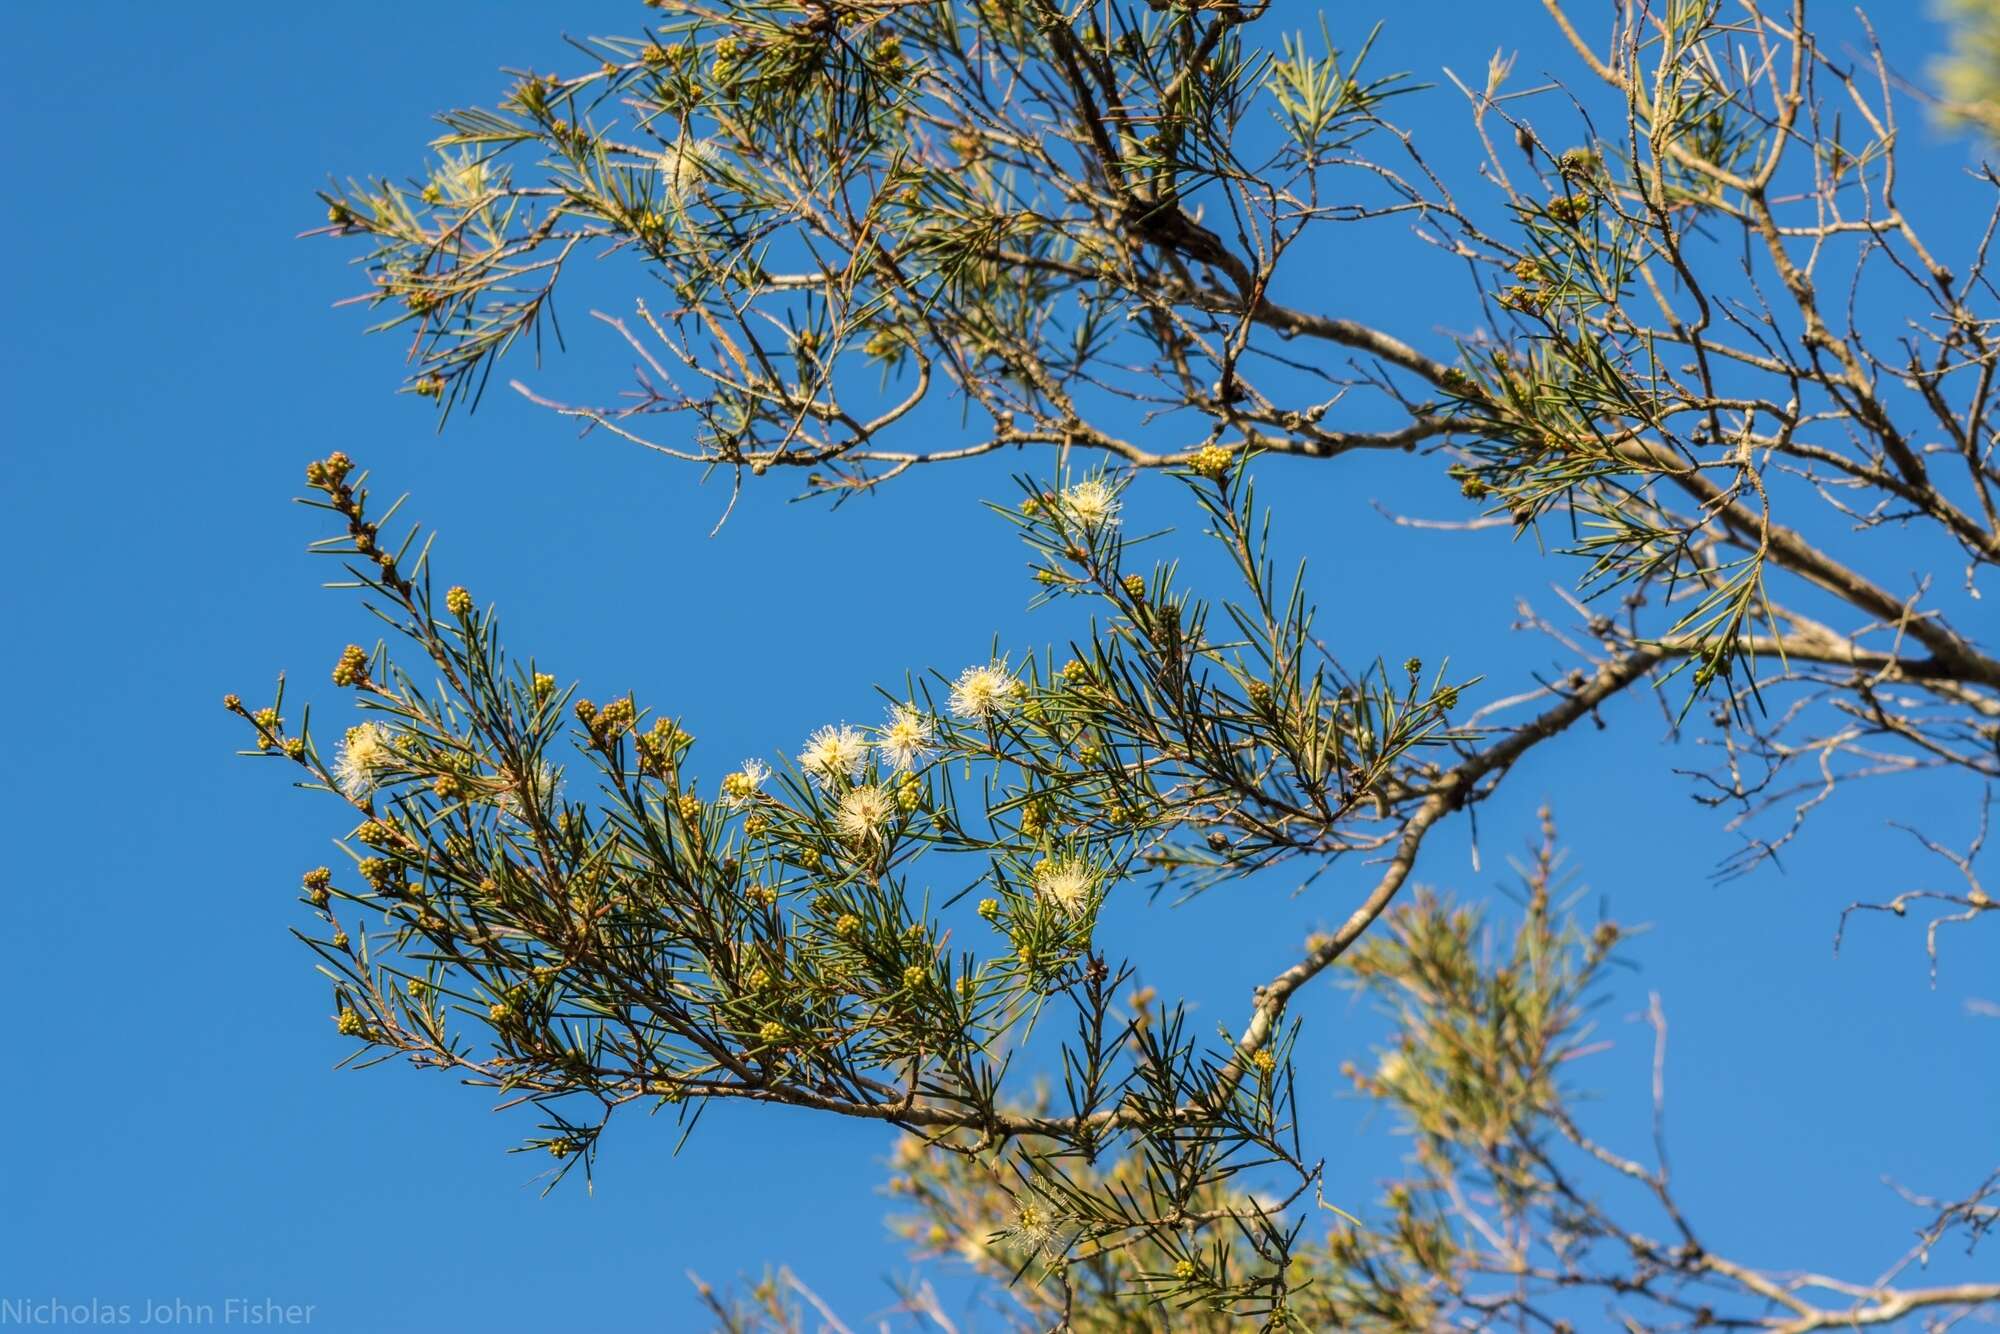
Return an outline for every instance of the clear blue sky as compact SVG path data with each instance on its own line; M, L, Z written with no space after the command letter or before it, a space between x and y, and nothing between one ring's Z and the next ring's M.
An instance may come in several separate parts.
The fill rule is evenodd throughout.
M261 701L281 667L325 701L325 668L368 625L301 549L318 532L293 505L306 459L346 448L441 535L440 570L499 603L512 640L603 697L631 686L686 716L708 772L795 744L817 722L874 716L871 683L980 657L994 632L1016 647L1062 637L1061 620L1029 612L1019 550L976 501L1007 494L1003 469L942 469L836 513L755 491L713 540L723 490L628 447L585 439L503 393L438 437L424 406L394 394L398 348L330 305L359 285L342 248L292 238L321 217L310 192L330 173L415 172L433 111L495 97L500 66L561 61L560 32L627 33L646 17L638 4L398 6L19 5L7 7L5 470L8 742L5 768L5 1094L0 1109L0 1298L116 1303L244 1297L313 1304L323 1331L691 1327L700 1322L682 1271L720 1280L783 1261L855 1318L877 1308L904 1262L881 1227L883 1130L770 1108L715 1108L678 1158L667 1123L614 1124L594 1192L536 1193L537 1161L502 1154L528 1127L447 1080L394 1067L347 1074L308 955L288 938L299 871L329 858L337 812L231 753L241 738L218 704L227 689ZM1977 794L1923 783L1873 789L1840 805L1777 870L1718 885L1709 873L1734 845L1672 775L1655 708L1629 700L1607 713L1611 728L1534 754L1481 815L1487 869L1471 869L1462 836L1437 839L1419 869L1425 881L1483 895L1551 797L1582 875L1621 918L1653 924L1603 1025L1617 1046L1584 1074L1601 1138L1644 1152L1646 1031L1628 1018L1659 990L1673 1024L1669 1125L1683 1200L1717 1247L1751 1262L1871 1277L1904 1248L1917 1218L1880 1184L1885 1175L1926 1193L1966 1188L1996 1161L2000 1022L1968 1013L1968 998L2000 999L2000 944L1991 931L1948 937L1941 985L1926 987L1919 926L1868 919L1836 962L1829 945L1841 904L1938 880L1945 870L1884 824L1903 818L1955 839L1971 831ZM1508 631L1514 600L1566 575L1492 534L1456 539L1392 528L1369 502L1446 513L1450 494L1421 463L1372 459L1266 470L1290 547L1314 556L1335 636L1359 655L1444 657L1510 688L1550 650ZM1174 910L1130 904L1099 935L1209 1023L1238 1021L1250 989L1352 901L1358 866L1295 898L1264 884ZM1324 984L1304 998L1303 1104L1336 1200L1365 1202L1401 1147L1339 1092L1334 1063L1364 1049L1375 1025ZM1522 71L1569 67L1531 5L1405 4L1384 35L1385 64L1476 73L1496 45L1522 49ZM1459 277L1362 264L1336 270L1320 300L1345 314L1452 306ZM538 383L609 385L626 360L570 303L571 353ZM1916 126L1904 196L1954 191L1969 148ZM1465 149L1461 108L1447 88L1403 105L1404 117ZM1884 5L1885 37L1913 71L1938 33ZM1133 503L1180 522L1167 485L1146 481Z

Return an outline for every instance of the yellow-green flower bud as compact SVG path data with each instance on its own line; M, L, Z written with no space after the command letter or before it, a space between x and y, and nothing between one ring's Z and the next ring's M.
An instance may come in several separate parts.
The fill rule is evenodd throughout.
M360 645L349 644L342 652L331 674L333 683L338 687L360 686L367 683L369 676L369 655Z
M1226 475L1232 458L1231 451L1219 445L1207 445L1196 451L1189 461L1189 468L1202 477L1212 480L1220 480Z

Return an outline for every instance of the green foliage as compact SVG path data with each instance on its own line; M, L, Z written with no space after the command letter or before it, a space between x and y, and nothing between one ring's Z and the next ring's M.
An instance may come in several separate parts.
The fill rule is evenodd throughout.
M1453 738L1443 720L1458 687L1421 688L1414 660L1396 687L1377 668L1349 679L1316 653L1301 589L1279 610L1248 480L1224 468L1185 479L1250 594L1225 606L1240 639L1212 640L1207 603L1178 589L1171 567L1127 573L1115 489L1098 476L1029 493L1011 519L1063 592L1096 596L1109 619L1062 671L988 663L917 685L877 729L823 728L777 774L751 761L702 795L685 727L625 693L601 705L502 648L498 616L457 585L435 596L428 544L392 539L351 461L337 454L308 468L313 499L344 531L321 542L430 683L387 646L340 654L334 684L355 691L364 716L332 750L272 712L232 705L255 729L256 755L285 759L354 812L347 872L311 872L304 889L320 930L303 934L332 982L334 1019L364 1062L399 1053L536 1108L544 1120L523 1147L552 1154L556 1178L593 1161L598 1137L618 1107L641 1103L691 1123L709 1098L770 1100L925 1129L990 1172L1011 1141L1026 1143L1005 1160L1046 1257L1164 1227L1245 1171L1290 1173L1294 1197L1318 1177L1298 1147L1284 1029L1203 1042L1179 1009L1122 1014L1113 998L1130 971L1107 964L1093 927L1104 898L1133 876L1204 884L1283 857L1340 855L1344 825L1366 803L1420 781L1415 753ZM1268 1316L1284 1307L1292 1228L1251 1214L1256 1259L1216 1257L1203 1297L1218 1308ZM923 854L977 857L980 929L955 934L910 873ZM1052 1054L1064 1077L1061 1110L1025 1112L1005 1073L1055 1011L1075 1024ZM1144 1203L1091 1165L1118 1152L1143 1165Z
M326 233L360 241L378 328L409 340L408 389L445 413L476 401L507 352L551 332L560 280L579 259L624 256L657 295L607 323L639 358L638 388L609 408L535 402L742 486L783 468L835 502L925 465L1051 446L1001 513L1027 546L1037 600L1083 599L1097 618L1067 649L912 675L875 728L823 727L792 757L703 780L683 721L629 688L601 703L502 646L496 614L459 585L434 598L428 545L378 512L342 454L307 470L337 556L390 637L339 654L332 679L363 711L333 747L285 705L230 702L255 744L352 808L349 867L308 871L302 886L337 1028L365 1063L401 1054L536 1109L527 1147L588 1173L604 1126L629 1103L692 1123L711 1099L753 1099L903 1126L912 1236L1006 1284L1030 1327L1423 1329L1510 1321L1561 1329L1585 1292L1635 1328L1726 1323L1804 1329L1974 1308L2000 1288L1901 1290L1778 1280L1708 1252L1672 1197L1667 1175L1585 1137L1564 1084L1619 931L1575 926L1559 899L1552 831L1524 870L1521 924L1501 944L1480 911L1407 886L1430 832L1486 799L1522 758L1639 684L1683 678L1676 730L1703 704L1715 729L1701 795L1745 833L1735 872L1775 854L1840 783L1924 769L2000 779L2000 662L1979 630L1953 623L1935 552L1963 562L1966 589L2000 560L1990 236L1948 265L1895 192L1896 122L1886 56L1867 77L1809 27L1703 0L1656 4L1596 49L1558 3L1544 8L1577 54L1576 85L1513 90L1505 54L1465 93L1485 159L1482 196L1454 194L1390 113L1419 86L1373 68L1373 39L1258 42L1269 6L1028 0L660 1L641 36L586 39L571 73L522 72L496 106L447 112L427 174L328 191ZM1279 576L1250 460L1335 460L1358 449L1420 453L1473 507L1448 527L1508 530L1575 560L1570 625L1521 608L1567 663L1529 688L1472 701L1482 681L1393 651L1343 662L1319 638L1304 568ZM1344 920L1255 992L1241 1029L1198 1034L1181 1006L1138 991L1098 925L1110 894L1222 891L1276 863L1371 868ZM1335 965L1386 1008L1397 1035L1357 1091L1393 1110L1416 1152L1377 1210L1318 1237L1321 1173L1297 1124L1291 998ZM1455 330L1372 328L1337 312L1380 220L1395 219L1474 279ZM1125 527L1125 486L1141 468L1177 475L1233 585L1213 596ZM701 1291L725 1328L797 1328L816 1299L781 1270L740 1300ZM1964 6L1968 43L1945 72L1952 114L1985 123L1985 7ZM1986 915L1972 847L1951 857L1973 888L1854 904L1900 914L1915 896ZM1614 1216L1582 1180L1597 1171L1639 1188L1655 1217ZM1989 1217L1985 1191L1941 1209L1929 1238ZM1895 347L1853 323L1862 308L1898 322ZM911 1288L906 1310L937 1320L934 1294Z

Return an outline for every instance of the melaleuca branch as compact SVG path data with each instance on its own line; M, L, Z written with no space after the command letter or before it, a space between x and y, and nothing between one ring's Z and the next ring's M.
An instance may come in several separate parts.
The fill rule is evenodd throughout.
M434 600L428 545L391 532L344 455L308 470L337 558L390 639L335 661L363 719L326 746L305 715L230 700L256 745L351 807L350 865L305 875L313 948L362 1062L403 1055L532 1106L560 1177L628 1104L692 1121L711 1099L758 1101L897 1124L916 1133L906 1184L929 1218L925 1240L1010 1283L1031 1324L1132 1329L1253 1319L1273 1327L1567 1326L1562 1294L1595 1293L1631 1324L1813 1329L1959 1314L1997 1294L1779 1277L1705 1250L1666 1173L1586 1135L1555 1078L1618 933L1581 933L1549 904L1553 844L1538 849L1511 961L1475 962L1476 917L1408 890L1430 834L1493 793L1521 757L1648 687L1668 735L1705 758L1693 790L1742 840L1729 874L1769 860L1849 784L1933 770L1984 784L2000 776L2000 663L1977 617L1946 614L2000 559L1990 252L2000 196L1979 239L1946 264L1897 185L1898 95L1884 54L1832 54L1799 4L1625 8L1600 49L1555 0L1543 6L1579 61L1574 86L1515 90L1507 58L1457 86L1485 159L1480 197L1455 193L1393 113L1419 85L1376 69L1371 40L1266 39L1268 5L663 1L641 37L588 39L570 72L520 72L499 106L448 112L427 174L328 191L326 233L360 241L378 326L408 339L411 391L446 412L475 403L508 351L553 334L561 281L580 257L621 256L657 290L604 323L634 359L635 387L610 407L527 396L582 425L751 486L778 468L836 503L923 466L1049 447L1006 515L1029 548L1042 597L1081 600L1097 618L1067 650L912 677L875 726L828 725L775 765L752 759L702 788L688 731L631 692L599 703L501 646L497 617L458 585ZM1303 576L1278 578L1248 471L1365 450L1407 451L1464 497L1466 542L1497 528L1575 563L1560 619L1522 605L1520 623L1559 647L1557 669L1464 708L1479 681L1391 652L1347 662L1324 647ZM1286 862L1315 877L1359 859L1369 866L1347 916L1252 993L1241 1026L1197 1034L1096 938L1110 893L1201 894ZM1294 998L1335 967L1386 1001L1401 1027L1394 1061L1355 1082L1414 1128L1420 1154L1375 1225L1304 1239L1321 1169L1301 1146L1290 1059ZM1407 327L1371 327L1343 313L1342 273L1374 262L1384 220L1420 242L1472 278L1461 307ZM1123 488L1143 469L1176 476L1233 573L1229 595L1211 599L1127 536ZM1926 839L1967 881L1848 909L1946 905L1927 936L1990 910L1971 858ZM1659 1217L1614 1218L1582 1180L1600 1170L1643 1186ZM927 893L922 866L973 864L975 920ZM715 1312L747 1329L818 1299L791 1280L744 1315L705 1291ZM1939 1210L1938 1233L1991 1220L1980 1197Z
M1652 1162L1622 1154L1591 1136L1571 1100L1576 1064L1603 1045L1591 1022L1629 932L1611 920L1583 923L1572 914L1581 893L1570 880L1546 810L1541 837L1518 866L1521 909L1513 929L1501 932L1481 911L1424 888L1395 906L1339 963L1344 980L1383 1007L1392 1025L1372 1065L1343 1067L1358 1094L1394 1117L1414 1150L1385 1186L1373 1221L1327 1217L1325 1240L1296 1239L1285 1317L1290 1327L1395 1330L1487 1327L1504 1322L1557 1330L1587 1327L1592 1319L1632 1329L1723 1327L1794 1331L1889 1324L1915 1312L1952 1320L2000 1296L1994 1283L1898 1286L1914 1254L1871 1283L1771 1271L1706 1246L1700 1224L1677 1199L1665 1152L1667 1025L1658 996L1646 1010L1654 1034ZM1199 1212L1115 1251L1072 1254L1062 1284L1014 1285L1010 1328L1099 1330L1231 1329L1239 1310L1214 1300L1217 1278L1244 1260L1250 1242ZM1012 1275L1021 1255L1012 1218L1019 1202L968 1162L909 1138L895 1157L891 1193L906 1205L898 1226L921 1255L950 1255L997 1279ZM1939 1215L1921 1246L1933 1248L1948 1229L1971 1231L1990 1215L1979 1196L1954 1204L1912 1200ZM1171 1315L1137 1316L1119 1300L1136 1289L1166 1298ZM1094 1168L1104 1185L1143 1179L1142 1164L1119 1158ZM1593 1170L1640 1184L1642 1200L1600 1190ZM1267 1201L1273 1218L1305 1201Z
M1577 118L1587 141L1553 149L1499 61L1466 95L1499 208L1455 196L1390 114L1415 84L1371 69L1371 48L1256 47L1265 9L977 5L951 18L932 5L692 5L673 2L646 38L589 42L596 69L522 76L499 109L448 113L439 168L416 188L382 182L329 196L331 231L369 238L373 296L414 339L413 387L448 406L474 396L507 346L540 329L561 270L579 246L627 252L672 293L613 325L639 361L638 391L614 408L547 404L591 426L737 478L799 468L812 489L839 499L917 467L1036 446L1099 451L1134 468L1194 467L1215 451L1329 459L1361 447L1442 452L1467 498L1524 531L1567 525L1587 596L1626 600L1632 640L1655 648L1733 720L1732 755L1711 777L1746 828L1785 773L1825 751L1765 734L1772 701L1805 684L1819 742L1916 754L1990 775L2000 763L2000 658L1933 608L1929 590L1872 573L1882 533L1928 524L1977 571L2000 559L1986 232L1957 270L1937 257L1897 190L1893 82L1823 52L1799 6L1781 16L1698 7L1622 27L1600 53L1550 4L1586 75L1557 119ZM1357 224L1397 216L1478 277L1453 347L1300 302L1319 246L1354 250ZM1825 269L1849 258L1843 286L1902 304L1908 331L1890 354L1828 305ZM948 398L965 429L943 445L904 442ZM1869 687L1909 681L1933 693L1940 707L1909 710ZM1850 659L1855 679L1792 678L1793 648L1805 662ZM1786 831L1746 839L1739 870L1782 846ZM1400 423L1348 425L1359 393ZM661 414L693 420L666 445L646 428ZM1886 771L1859 749L1845 777ZM1724 259L1733 233L1753 267ZM1283 133L1250 132L1267 112Z

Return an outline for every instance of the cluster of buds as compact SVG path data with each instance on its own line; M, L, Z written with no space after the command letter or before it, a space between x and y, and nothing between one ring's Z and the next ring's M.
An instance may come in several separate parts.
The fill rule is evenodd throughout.
M1565 194L1551 199L1546 210L1549 217L1558 223L1567 226L1575 226L1588 217L1595 207L1595 201L1585 194Z
M1227 475L1232 457L1231 451L1224 447L1211 444L1196 450L1189 460L1189 469L1198 475L1212 481L1220 481Z
M676 773L682 757L694 739L671 720L660 718L645 732L635 736L635 747L642 769L658 777L667 778Z
M274 707L267 707L258 710L248 716L257 731L257 742L259 750L269 750L280 744L284 722Z
M284 721L273 706L253 712L247 709L238 695L231 693L225 695L223 702L225 708L250 723L255 731L258 751L267 752L279 750L287 757L296 761L303 761L305 753L304 738L283 736Z
M345 480L352 469L352 460L343 452L336 451L325 459L309 462L306 468L306 477L309 485L331 493L345 489Z
M574 715L587 731L592 745L599 750L607 750L632 727L636 719L636 707L629 695L610 702L600 709L588 699L579 699L574 706Z
M710 44L711 73L718 82L729 82L737 76L739 63L750 54L750 46L746 41L733 35L723 35Z
M912 63L902 50L900 38L892 33L882 37L876 44L871 55L871 65L884 76L893 79L902 75L912 68Z
M365 687L369 682L370 655L359 645L349 644L342 652L332 670L331 679L337 687Z
M334 509L347 520L349 536L356 553L373 559L379 568L381 584L402 598L408 598L414 589L398 570L394 554L378 546L379 528L364 517L365 494L354 489L346 480L352 469L352 462L345 453L337 451L326 458L309 463L305 471L308 484L327 495Z
M1447 470L1447 474L1459 482L1462 494L1468 499L1476 501L1483 500L1491 494L1492 486L1489 480L1477 471L1460 465L1456 465Z
M539 121L548 118L551 105L551 99L561 86L557 80L529 72L518 81L506 100L513 108Z
M1516 284L1502 289L1495 297L1496 302L1504 308L1531 316L1539 314L1543 308L1544 297L1540 290Z

